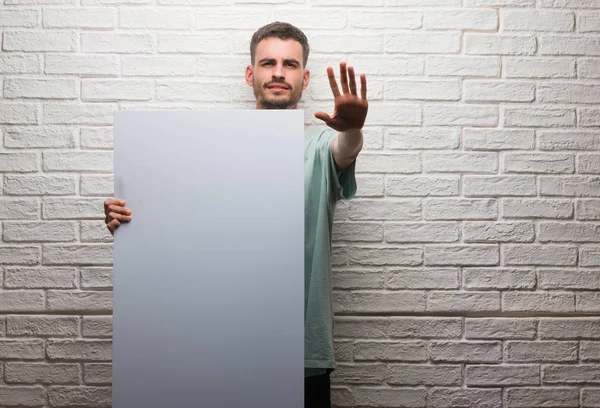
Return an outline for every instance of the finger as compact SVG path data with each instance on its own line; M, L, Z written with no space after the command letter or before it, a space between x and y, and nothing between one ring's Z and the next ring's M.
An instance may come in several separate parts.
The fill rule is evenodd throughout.
M107 227L111 233L112 234L114 235L115 230L120 226L120 224L118 220L114 220L107 224Z
M121 222L127 222L131 221L132 217L130 216L120 214L112 212L110 213L109 214L109 219L113 220L117 220Z
M367 97L367 85L366 78L365 74L361 74L360 81L361 79L361 98L366 99Z
M315 117L326 122L331 121L332 119L328 113L321 111L315 113Z
M346 63L342 62L341 64L340 62L340 80L344 94L349 94L348 81L346 66Z
M339 97L340 93L334 74L332 67L328 67L327 70L328 77L330 84L334 97Z
M114 212L121 214L127 215L131 215L131 210L128 208L123 207L114 205L110 205L107 210L107 213Z
M104 203L105 214L107 214L109 205L113 205L123 207L124 207L126 203L125 202L124 200L114 199L108 199L110 200L106 200Z
M349 67L348 69L349 79L350 91L352 95L357 95L357 90L355 76L354 68L353 67Z

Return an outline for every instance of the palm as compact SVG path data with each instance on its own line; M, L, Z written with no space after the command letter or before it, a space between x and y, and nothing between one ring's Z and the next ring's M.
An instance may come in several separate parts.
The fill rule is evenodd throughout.
M368 109L368 102L366 98L366 78L364 74L360 75L361 83L361 97L358 96L354 72L353 68L349 67L347 72L345 63L340 63L340 76L343 93L340 93L332 68L328 67L327 71L330 84L334 97L334 114L330 115L322 111L314 113L316 117L322 120L330 127L340 132L356 129L361 129L365 122Z

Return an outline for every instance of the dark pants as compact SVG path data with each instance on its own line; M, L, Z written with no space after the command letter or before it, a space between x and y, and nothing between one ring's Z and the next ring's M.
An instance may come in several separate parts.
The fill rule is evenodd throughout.
M305 401L304 408L331 408L330 395L330 373L326 374L318 375L317 376L305 377Z

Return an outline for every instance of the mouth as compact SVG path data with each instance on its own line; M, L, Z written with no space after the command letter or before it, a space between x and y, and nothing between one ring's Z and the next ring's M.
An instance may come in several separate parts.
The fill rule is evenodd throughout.
M272 91L278 92L290 90L288 89L290 88L286 86L281 84L272 84L268 86L267 85L267 89L274 90Z

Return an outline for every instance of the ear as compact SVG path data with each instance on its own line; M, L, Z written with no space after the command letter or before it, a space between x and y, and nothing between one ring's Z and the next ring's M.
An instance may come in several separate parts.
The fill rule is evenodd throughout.
M248 85L253 86L253 70L252 65L248 65L246 68L245 73L245 78Z
M306 89L308 86L310 79L310 71L307 69L305 69L303 79L303 89Z

